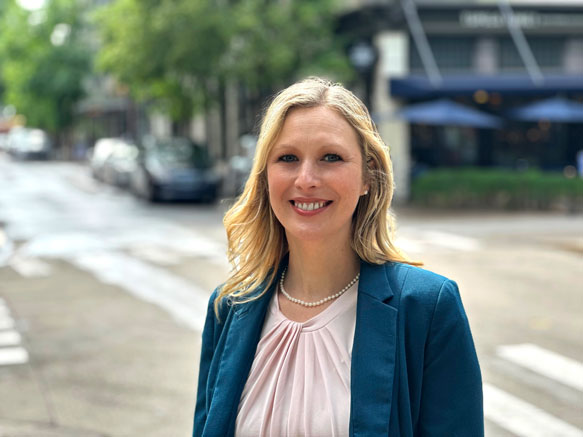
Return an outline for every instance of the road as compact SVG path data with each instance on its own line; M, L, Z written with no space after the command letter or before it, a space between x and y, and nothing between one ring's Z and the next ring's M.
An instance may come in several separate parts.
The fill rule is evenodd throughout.
M221 217L230 202L226 201L214 205L184 204L148 205L124 192L95 182L82 165L58 162L41 163L33 162L15 163L0 155L0 399L0 436L188 436L191 428L201 330L209 294L228 274ZM476 212L435 212L398 208L398 243L414 258L425 262L425 267L457 280L469 318L483 371L487 437L583 436L583 215Z

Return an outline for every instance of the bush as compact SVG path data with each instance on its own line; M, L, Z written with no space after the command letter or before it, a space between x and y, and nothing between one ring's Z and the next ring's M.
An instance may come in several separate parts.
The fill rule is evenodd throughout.
M411 200L414 205L450 208L476 208L523 209L583 211L583 178L566 178L560 173L548 173L532 170L522 172L518 171L495 169L467 168L465 169L443 169L428 171L412 182Z

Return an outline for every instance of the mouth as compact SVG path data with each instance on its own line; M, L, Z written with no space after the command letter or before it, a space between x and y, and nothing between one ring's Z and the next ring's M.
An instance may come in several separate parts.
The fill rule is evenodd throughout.
M324 208L332 203L332 201L325 201L307 202L303 202L292 200L290 200L290 202L293 206L302 211L315 211Z

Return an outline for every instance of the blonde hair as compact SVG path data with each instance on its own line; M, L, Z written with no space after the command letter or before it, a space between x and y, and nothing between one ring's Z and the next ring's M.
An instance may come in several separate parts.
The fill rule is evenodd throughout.
M380 264L390 261L402 262L415 265L421 264L409 260L393 243L394 219L389 209L392 201L394 185L391 160L388 149L382 140L364 104L352 93L342 86L316 77L310 77L283 90L274 99L265 113L257 143L252 170L241 195L223 218L228 240L228 258L232 268L230 276L220 289L215 302L215 311L218 318L218 308L224 297L234 304L243 303L259 298L275 280L278 266L288 250L284 229L277 219L269 203L267 176L267 162L268 156L281 130L287 115L291 109L323 106L339 112L354 129L358 135L363 159L364 179L369 185L369 194L360 197L353 218L352 248L361 259L371 264ZM255 292L260 284L264 285L262 294Z

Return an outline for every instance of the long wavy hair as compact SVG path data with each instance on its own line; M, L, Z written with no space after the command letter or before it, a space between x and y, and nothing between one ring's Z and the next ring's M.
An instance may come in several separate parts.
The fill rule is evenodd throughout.
M267 159L289 112L295 108L309 108L323 106L338 112L348 121L357 134L362 155L364 179L370 186L368 195L361 196L353 216L351 247L361 259L371 264L381 264L389 261L402 262L415 265L422 264L410 260L395 246L393 236L395 221L390 209L394 187L392 165L388 148L381 138L364 104L351 92L341 85L315 77L311 77L292 85L276 95L265 113L258 138L252 170L241 195L225 215L224 222L228 240L228 258L232 268L229 278L220 288L215 303L215 311L218 317L218 308L224 298L233 304L240 304L259 298L276 279L278 267L288 250L288 246L284 229L276 217L269 202L267 175ZM257 287L264 284L263 292L257 294Z

